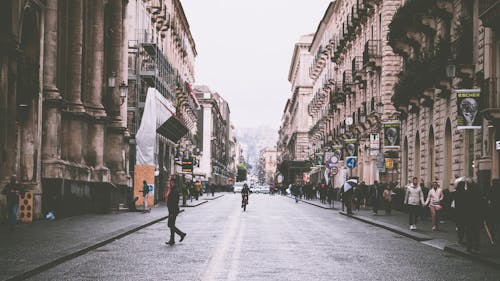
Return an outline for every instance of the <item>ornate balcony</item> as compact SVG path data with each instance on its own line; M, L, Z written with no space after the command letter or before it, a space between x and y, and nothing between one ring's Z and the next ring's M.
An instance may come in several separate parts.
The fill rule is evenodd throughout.
M361 56L355 56L352 61L352 72L353 80L358 81L363 80L363 73L364 75L363 66L363 57Z
M369 66L378 68L381 67L381 59L382 55L381 48L381 40L368 40L365 44L363 55L363 67L365 67Z
M351 70L345 70L343 73L342 84L344 93L345 92L351 92L352 86L353 85L352 72Z

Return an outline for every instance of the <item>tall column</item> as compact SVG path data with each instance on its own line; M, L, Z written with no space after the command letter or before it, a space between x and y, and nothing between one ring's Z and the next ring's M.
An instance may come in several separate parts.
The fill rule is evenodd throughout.
M88 65L90 70L88 78L89 82L88 100L86 100L87 112L93 117L89 125L89 145L87 149L88 163L99 169L104 168L104 118L107 117L102 104L104 65L104 5L102 0L91 0L88 5L91 10L91 41L89 45L90 50L88 60Z
M126 157L124 147L124 132L126 128L122 126L120 114L120 109L121 105L119 88L118 86L123 80L122 66L123 20L123 0L110 0L108 5L110 5L109 14L111 27L113 31L110 37L110 50L108 54L109 57L108 62L109 64L107 76L111 75L112 72L116 73L116 86L112 89L107 112L111 115L105 142L105 154L106 164L112 172L112 181L116 184L127 184L124 162Z
M68 14L69 24L68 49L69 53L68 62L68 75L69 73L67 98L68 104L68 110L65 122L65 137L66 141L64 146L65 150L65 154L69 161L77 163L82 163L82 147L83 143L82 128L82 120L81 116L84 111L81 99L82 65L82 52L83 30L83 9L82 0L74 0L68 3L70 7Z
M110 111L112 115L116 120L120 119L120 110L121 104L120 97L119 84L123 81L122 66L122 62L123 54L122 56L123 30L123 20L122 15L123 9L122 5L124 0L110 0L111 10L110 14L111 20L111 27L113 31L110 36L111 44L110 58L109 61L110 67L107 69L111 72L117 73L116 84L112 91L110 102ZM112 74L109 72L108 76Z
M56 159L60 159L60 137L61 115L61 97L56 85L57 69L57 0L47 0L46 4L44 20L44 39L43 84L44 104L43 117L42 155L42 160Z

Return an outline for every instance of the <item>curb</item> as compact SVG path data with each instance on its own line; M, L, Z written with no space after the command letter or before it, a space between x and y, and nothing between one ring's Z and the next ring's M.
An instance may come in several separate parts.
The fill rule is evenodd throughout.
M12 280L23 280L33 276L56 266L70 260L83 255L91 251L106 245L140 230L162 221L168 219L168 216L164 216L144 224L138 226L119 234L113 236L105 240L89 246L83 248L72 253L70 253L56 259L14 276L7 279L7 281ZM180 210L181 213L185 210Z
M180 207L188 208L200 206L201 205L208 202L209 201L205 200L203 201L202 201L196 204L190 205L180 205Z
M346 212L340 211L339 213L342 215L361 221L372 225L380 227L390 231L420 242L425 241L432 240L433 238L424 234L421 234L417 232L409 231L403 228L386 223L376 221L376 220L371 219L364 217L353 215L347 214Z
M327 207L314 203L301 199L297 199L300 201L311 205L325 209L332 210L336 210L336 208L332 207ZM289 198L295 200L295 198L290 196L286 196Z
M208 198L203 199L205 200L214 200L220 198L224 196L224 194L219 195L214 197Z
M448 252L464 257L492 266L496 268L500 268L500 261L491 259L490 258L470 253L465 250L460 246L456 244L453 244L445 246L444 251Z

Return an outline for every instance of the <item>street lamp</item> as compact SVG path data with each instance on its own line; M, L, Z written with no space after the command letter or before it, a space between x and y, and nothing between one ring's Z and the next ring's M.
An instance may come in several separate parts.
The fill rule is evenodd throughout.
M359 115L359 122L361 123L365 123L366 119L366 113L363 111L361 111Z
M449 59L446 66L446 72L447 78L451 79L455 77L456 75L456 66L453 60Z
M119 87L120 93L121 104L123 104L124 103L128 93L128 86L123 80Z
M113 88L115 87L116 79L117 75L116 72L112 72L110 76L108 78L108 86L109 88Z
M376 105L376 109L378 114L383 114L384 110L384 105L380 100Z

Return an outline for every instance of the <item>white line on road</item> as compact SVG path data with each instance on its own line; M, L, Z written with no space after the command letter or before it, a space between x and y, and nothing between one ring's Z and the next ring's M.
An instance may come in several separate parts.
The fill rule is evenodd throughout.
M224 262L229 253L230 248L234 242L240 225L240 215L231 215L226 222L224 232L223 230L223 235L219 240L216 247L215 246L215 251L211 257L208 261L205 271L200 280L212 281L213 280L217 280L217 273L224 269ZM236 211L232 213L239 213Z

